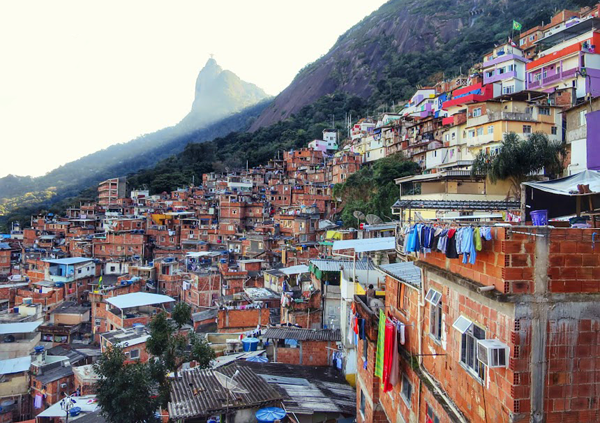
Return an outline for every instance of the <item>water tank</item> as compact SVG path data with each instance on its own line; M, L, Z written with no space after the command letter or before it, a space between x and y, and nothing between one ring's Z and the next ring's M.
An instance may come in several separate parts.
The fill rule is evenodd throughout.
M144 332L144 328L146 327L142 324L140 323L136 323L132 325L135 331L138 335L142 335Z

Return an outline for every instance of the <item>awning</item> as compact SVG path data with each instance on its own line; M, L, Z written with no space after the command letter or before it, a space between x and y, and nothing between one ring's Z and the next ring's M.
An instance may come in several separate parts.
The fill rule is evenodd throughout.
M463 316L459 316L456 320L453 325L453 328L460 332L462 334L464 334L473 324L473 322L467 318Z
M332 248L333 251L342 250L353 250L357 253L366 252L378 251L395 250L395 237L384 237L382 238L378 238L360 239L339 241L335 241Z
M597 209L600 205L600 172L592 170L588 170L563 178L549 181L537 182L527 182L522 184L525 189L525 193L524 197L525 203L526 220L530 220L530 212L536 210L547 210L548 218L554 218L573 215L581 211L588 211ZM587 193L581 194L577 188L578 185L589 185L591 193Z

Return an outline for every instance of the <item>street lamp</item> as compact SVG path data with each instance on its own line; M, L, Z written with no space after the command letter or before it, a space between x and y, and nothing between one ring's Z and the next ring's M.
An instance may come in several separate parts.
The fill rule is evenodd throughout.
M76 400L70 395L68 395L60 401L60 405L61 409L65 411L66 415L65 422L68 423L69 419L70 410L75 406L76 402Z

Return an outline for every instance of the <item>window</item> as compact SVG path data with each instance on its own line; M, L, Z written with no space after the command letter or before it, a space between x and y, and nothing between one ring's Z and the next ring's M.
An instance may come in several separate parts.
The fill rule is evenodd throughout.
M550 114L550 108L548 107L539 107L539 114L541 115L545 115L549 116Z
M469 138L473 138L475 135L475 131L473 130L469 130L468 134Z
M511 72L514 70L514 65L512 64L510 65L508 65L508 71Z
M485 376L485 365L478 360L478 355L477 340L481 339L485 339L485 330L476 325L470 320L461 315L453 324L453 328L454 328L461 333L461 351L460 360L463 365L474 372L477 376L479 378L483 380Z
M130 358L133 359L138 359L140 356L140 350L136 349L130 351Z
M482 112L481 108L476 108L474 109L473 110L473 117L477 117L481 116Z
M503 94L510 94L514 92L514 86L505 86L501 89L503 90Z
M493 134L494 132L494 127L495 126L492 125L488 126L487 131L488 134Z
M586 125L586 116L587 110L583 110L581 111L580 112L580 123L579 121L580 126L582 126Z
M478 129L477 127L477 135L479 136L483 135L483 127L479 127Z
M533 41L535 39L535 35L530 35L529 38L530 41Z
M115 266L110 266L110 272L115 272Z
M526 134L530 134L532 133L532 129L531 125L523 125L523 133Z
M442 301L441 303L442 294L434 289L429 289L427 294L425 300L430 303L430 333L436 340L440 341L442 333Z
M440 419L439 418L434 412L433 408L428 404L427 405L427 413L428 421L430 421L432 423L440 423Z
M360 411L362 415L363 419L364 417L366 405L366 402L364 393L361 388L360 395Z
M525 40L526 42L525 38L519 40L519 45L522 46L523 46L524 43L525 45Z
M402 397L409 409L411 407L412 385L406 375L407 374L403 374L402 379L401 397Z
M498 74L504 74L506 72L506 68L504 67L500 67L502 68L498 68Z
M551 129L551 134L553 135L557 135L557 128L556 126L552 126Z
M403 283L399 283L399 289L400 291L397 297L397 308L402 311L403 311L405 315L408 315L410 306L409 296L410 292L410 288L409 288Z

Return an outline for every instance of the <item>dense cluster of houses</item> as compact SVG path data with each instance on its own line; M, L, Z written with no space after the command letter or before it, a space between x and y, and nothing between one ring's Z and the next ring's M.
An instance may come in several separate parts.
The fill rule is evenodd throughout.
M60 401L71 396L80 404L70 420L103 421L93 394L97 376L92 365L106 349L119 345L131 362L151 359L145 347L150 319L183 301L192 307L192 320L182 330L202 333L218 356L208 370L186 363L172 385L172 400L162 414L176 421L255 421L266 406L283 421L436 422L598 421L600 417L600 249L596 249L595 215L600 178L586 171L599 169L595 147L600 64L596 51L598 9L556 13L550 24L525 31L519 39L497 47L468 76L420 88L400 112L358 120L344 141L336 130L327 130L304 149L287 152L263 166L236 172L204 174L201 184L155 195L128 186L125 177L100 182L97 201L68 209L64 215L34 215L28 228L15 227L0 243L0 422L60 421L66 417ZM555 141L567 141L570 154L565 180L560 186L528 185L520 202L507 200L507 185L470 176L471 161L480 150L494 154L509 131L525 136L540 131ZM397 180L401 193L391 212L400 219L386 222L376 216L356 214L357 228L345 229L335 218L341 205L331 190L361 168L398 152L419 164L422 173ZM531 211L546 207L550 218L572 209L577 219L531 227ZM587 181L589 192L576 189ZM581 218L583 207L592 221ZM214 395L201 388L211 385Z

